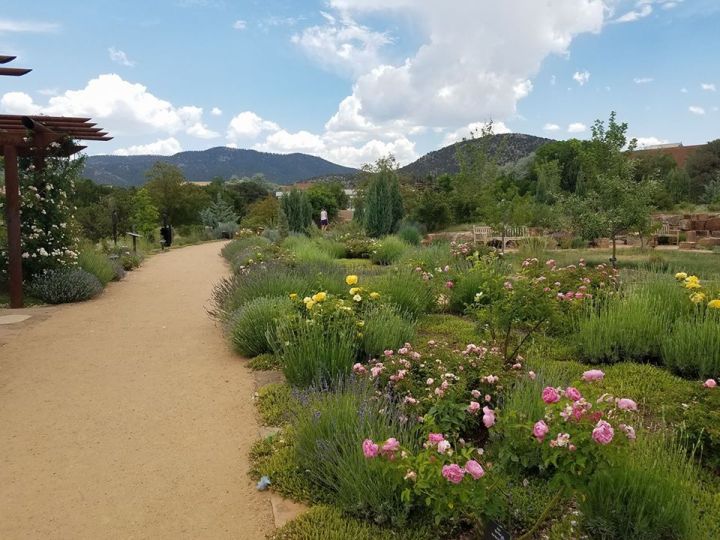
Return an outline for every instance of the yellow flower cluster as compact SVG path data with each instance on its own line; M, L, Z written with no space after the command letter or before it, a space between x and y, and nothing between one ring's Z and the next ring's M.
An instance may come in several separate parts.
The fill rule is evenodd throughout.
M708 307L712 309L716 309L720 310L720 298L718 299L711 300L708 304Z
M675 274L675 279L682 283L686 289L694 290L701 289L702 286L698 277L694 275L689 275L684 272L679 272ZM699 304L704 302L707 300L707 296L704 292L696 291L690 295L690 300L695 304ZM709 301L706 306L711 309L716 309L720 310L720 297Z
M687 276L684 280L685 285L684 286L688 289L696 289L701 288L700 281L698 277L693 275L689 275L691 276Z
M362 296L363 288L359 287L351 287L349 292L355 302L362 302ZM348 275L345 280L347 285L356 285L359 281L358 276L354 275ZM368 295L371 299L376 300L380 298L380 294L377 292L372 292Z

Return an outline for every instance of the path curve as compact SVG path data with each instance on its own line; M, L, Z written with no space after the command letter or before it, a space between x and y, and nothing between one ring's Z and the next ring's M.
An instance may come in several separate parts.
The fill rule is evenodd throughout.
M7 540L31 538L56 539L146 538L261 539L273 528L271 507L266 494L258 493L248 478L248 451L258 432L252 401L253 376L231 353L219 329L204 312L214 283L229 270L218 253L223 244L209 243L155 255L122 282L110 285L98 300L59 307L46 319L27 326L0 348L0 538Z

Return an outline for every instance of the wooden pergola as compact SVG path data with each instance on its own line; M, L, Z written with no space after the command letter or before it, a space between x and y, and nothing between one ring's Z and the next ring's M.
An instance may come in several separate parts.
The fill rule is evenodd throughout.
M18 157L32 158L35 168L39 171L45 167L45 159L48 155L68 157L86 148L76 144L75 140L109 141L111 137L87 118L39 116L0 115L0 156L4 157L5 172L6 216L8 236L8 252L10 308L23 308L20 196L18 166ZM0 68L0 75L20 76L28 73L30 69L14 68ZM15 58L0 55L0 64L7 63Z

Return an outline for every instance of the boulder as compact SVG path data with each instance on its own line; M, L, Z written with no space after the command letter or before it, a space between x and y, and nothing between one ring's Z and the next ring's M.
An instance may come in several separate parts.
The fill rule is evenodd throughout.
M680 242L679 247L680 250L692 250L696 249L696 243L694 242Z

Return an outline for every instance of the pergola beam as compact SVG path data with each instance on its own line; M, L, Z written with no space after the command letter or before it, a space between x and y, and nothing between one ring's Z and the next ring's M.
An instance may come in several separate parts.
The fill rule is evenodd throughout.
M3 147L5 175L6 205L6 218L8 233L8 251L10 308L23 308L21 235L19 182L17 152L17 148L13 145L7 145Z

